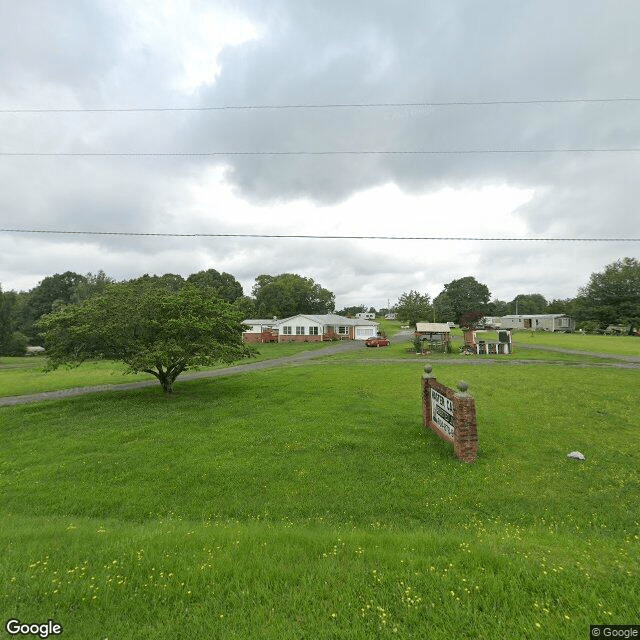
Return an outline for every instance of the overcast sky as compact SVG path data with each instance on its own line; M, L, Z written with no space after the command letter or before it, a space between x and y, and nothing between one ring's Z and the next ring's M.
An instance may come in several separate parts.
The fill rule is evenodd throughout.
M490 0L388 0L259 1L153 0L31 0L0 3L0 227L7 229L180 234L537 238L640 238L640 4L635 0ZM360 304L381 308L412 288L435 297L450 280L471 275L488 286L494 298L510 300L520 293L542 293L547 299L573 297L593 272L624 256L640 257L640 242L585 242L396 240L28 234L0 232L0 284L3 290L26 290L53 273L103 271L117 279L170 272L186 275L209 267L234 274L249 295L256 275L292 272L308 276L336 294L337 307ZM306 108L237 108L202 110L206 107L302 107ZM363 151L436 153L334 153ZM295 152L287 155L262 155L255 152Z

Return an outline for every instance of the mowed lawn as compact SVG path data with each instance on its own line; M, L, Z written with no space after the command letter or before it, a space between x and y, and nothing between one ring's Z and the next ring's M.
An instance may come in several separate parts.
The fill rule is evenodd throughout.
M516 349L519 345L552 347L596 353L627 355L640 357L640 337L634 336L619 336L595 335L576 333L569 334L545 332L517 331L512 334Z
M45 372L46 359L43 355L34 357L0 357L0 397L27 394L89 386L118 384L155 379L152 375L143 373L133 374L125 373L125 367L122 363L114 361L92 361L73 368L61 367L54 371ZM289 343L281 344L272 343L256 345L256 354L251 358L242 360L233 364L240 364L291 356L308 351L322 349L328 343ZM221 364L211 368L220 368L228 365ZM179 385L183 378L178 378Z
M434 372L448 386L467 379L478 408L480 449L477 462L469 466L454 459L451 446L421 428L421 364L328 364L299 366L179 384L170 398L153 388L0 409L1 451L0 601L4 621L14 617L26 622L54 620L64 627L64 638L280 638L588 638L589 624L637 622L640 617L640 441L638 371L548 365L495 367L436 364ZM585 463L566 459L572 449L585 453Z

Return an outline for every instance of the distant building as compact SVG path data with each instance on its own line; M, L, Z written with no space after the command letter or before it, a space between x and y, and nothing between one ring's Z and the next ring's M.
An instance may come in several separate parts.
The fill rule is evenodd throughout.
M425 340L431 343L449 343L451 340L450 328L448 324L440 323L418 322L416 325L415 335L422 340Z
M265 343L278 341L278 331L276 327L278 321L276 317L269 319L247 319L242 322L249 327L243 334L243 341L246 343Z
M575 319L565 314L521 314L519 315L507 315L499 318L499 324L492 324L495 328L512 329L536 330L566 332L571 332L575 331ZM496 320L496 318L491 319Z
M273 342L316 342L336 339L347 340L365 340L376 335L378 324L367 319L349 318L333 314L316 315L312 314L301 314L284 319L276 320L246 319L243 323L251 328L243 333L243 342L248 343Z
M634 335L638 335L638 329L635 327L632 328L631 325L608 325L606 329L604 330L604 334L609 335L627 335L629 334Z
M375 313L367 312L359 312L361 313L356 313L355 316L357 319L374 320L375 318Z

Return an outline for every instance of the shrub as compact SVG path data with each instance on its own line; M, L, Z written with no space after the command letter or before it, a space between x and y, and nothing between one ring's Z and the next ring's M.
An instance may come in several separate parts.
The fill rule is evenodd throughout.
M594 320L584 321L579 323L577 328L587 333L598 333L600 326L598 322Z

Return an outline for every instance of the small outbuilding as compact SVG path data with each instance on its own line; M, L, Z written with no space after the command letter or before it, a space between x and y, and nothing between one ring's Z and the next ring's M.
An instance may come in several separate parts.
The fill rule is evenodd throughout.
M440 323L418 322L416 326L415 336L422 341L426 343L430 349L437 348L441 348L445 351L449 351L449 347L451 340L451 329L448 324Z

